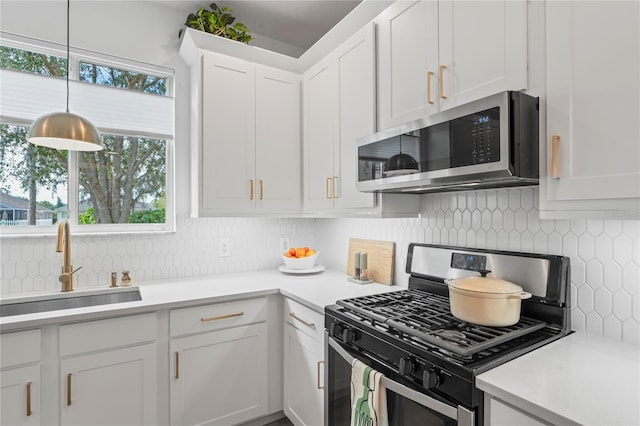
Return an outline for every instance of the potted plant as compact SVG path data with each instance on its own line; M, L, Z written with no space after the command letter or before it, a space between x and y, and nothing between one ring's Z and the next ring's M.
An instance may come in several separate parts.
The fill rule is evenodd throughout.
M232 9L227 7L220 8L216 3L210 3L210 10L201 7L196 13L189 14L185 23L187 27L192 28L215 35L248 44L254 38L249 33L248 28L243 24L239 22L235 22L235 17L231 15ZM181 36L184 29L180 29L179 36Z

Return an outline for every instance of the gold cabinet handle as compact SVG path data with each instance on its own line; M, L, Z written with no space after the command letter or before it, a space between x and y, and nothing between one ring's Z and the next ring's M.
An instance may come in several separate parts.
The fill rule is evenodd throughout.
M261 180L259 180L259 189L260 187L259 194L259 200L263 200L263 181Z
M444 71L447 67L444 65L440 65L439 68L439 88L440 98L444 99L448 99L447 98L444 93Z
M329 192L330 183L331 179L331 177L327 177L326 180L326 197L327 199L331 199L332 197Z
M244 315L244 312L237 312L239 313L235 313L218 316L212 317L206 317L200 318L201 322L208 322L213 321L230 318L242 316Z
M325 361L323 360L317 362L317 389L322 390L320 389L324 389L324 385L321 385L320 381L321 381L320 367L322 363L323 365Z
M175 353L175 379L179 379L179 353L177 350Z
M304 320L297 316L294 312L290 312L289 315L290 316L295 319L299 321L305 325L311 328L315 329L316 327L314 323L311 323Z
M250 190L249 199L252 200L254 199L254 180L250 180Z
M339 198L337 194L338 194L337 189L337 183L338 177L336 176L334 176L332 180L333 180L332 189L333 194L333 198Z
M27 417L32 415L31 402L31 386L32 382L28 382L26 385L26 413Z
M559 179L559 167L558 162L559 150L560 136L556 135L552 135L552 146L551 169L551 175L553 179Z
M427 102L432 105L434 104L434 102L432 98L431 87L431 82L432 76L435 74L431 71L428 71L427 74Z
M72 373L69 373L67 376L67 406L71 406L72 402L71 400L72 382Z

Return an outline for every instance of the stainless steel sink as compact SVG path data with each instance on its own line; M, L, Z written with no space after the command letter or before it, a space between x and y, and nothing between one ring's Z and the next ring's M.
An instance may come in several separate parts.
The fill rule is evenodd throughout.
M138 287L125 289L113 289L97 291L92 291L72 293L64 293L59 295L41 296L34 298L26 298L0 301L0 317L4 317L18 315L69 309L142 300Z

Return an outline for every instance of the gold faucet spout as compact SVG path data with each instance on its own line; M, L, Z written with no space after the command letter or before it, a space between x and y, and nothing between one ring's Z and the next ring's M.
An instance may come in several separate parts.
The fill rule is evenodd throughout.
M62 292L73 291L73 267L71 264L70 230L69 221L65 219L59 223L57 237L56 252L62 252L64 251L62 271L61 275L59 276L59 280L62 284Z

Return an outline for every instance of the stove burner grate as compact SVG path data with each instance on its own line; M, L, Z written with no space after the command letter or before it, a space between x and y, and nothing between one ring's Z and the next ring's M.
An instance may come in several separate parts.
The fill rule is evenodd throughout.
M402 332L411 337L427 342L461 357L469 357L474 354L542 328L547 324L545 322L524 317L515 325L507 327L490 327L467 323L455 318L450 311L448 298L417 289L409 289L402 291L355 298L338 301L338 304L363 316Z

